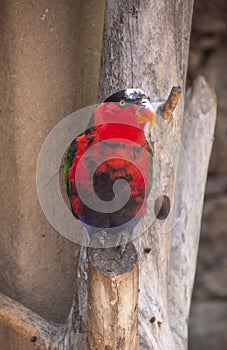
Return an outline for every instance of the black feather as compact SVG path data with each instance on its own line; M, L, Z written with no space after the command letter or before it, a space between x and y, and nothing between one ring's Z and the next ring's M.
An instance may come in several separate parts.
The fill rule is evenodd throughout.
M150 97L147 93L140 89L126 89L117 92L113 94L104 100L104 102L120 102L122 99L126 101L124 102L131 103L141 103L139 102L143 99L146 99L150 101Z

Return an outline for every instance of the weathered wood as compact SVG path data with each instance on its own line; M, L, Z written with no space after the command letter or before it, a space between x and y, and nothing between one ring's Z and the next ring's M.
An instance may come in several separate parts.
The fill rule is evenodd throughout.
M86 331L86 306L87 284L86 279L87 262L86 249L84 246L81 250L78 268L78 275L73 302L66 324L58 327L51 324L28 308L0 293L0 318L4 323L26 339L31 342L33 348L39 350L72 350L85 349Z
M41 317L33 312L29 309L19 303L4 295L0 293L0 320L4 321L5 323L15 331L30 341L34 349L40 350L53 349L52 347L53 343L58 342L58 338L60 338L61 331L46 321Z
M203 77L199 77L187 92L185 100L185 114L182 144L187 156L186 162L182 152L180 158L177 181L177 190L174 217L175 226L173 230L171 254L170 260L169 301L170 324L175 338L175 350L182 350L187 348L188 324L192 290L193 286L196 267L197 254L200 234L200 227L208 166L213 142L217 107L216 96Z
M164 0L160 1L142 1L106 0L106 7L100 78L100 99L119 89L127 87L139 87L151 94L151 102L161 102L167 98L172 86L181 86L184 92L188 61L188 56L193 0L187 1ZM170 200L170 211L166 220L158 220L144 233L135 241L140 261L139 327L141 349L162 349L175 350L175 347L171 330L168 311L168 297L167 290L171 236L171 229L173 221L173 212L176 181L175 172L177 167L180 150L180 142L176 142L176 146L171 161L167 154L173 151L163 148L161 144L155 144L155 160L158 165L162 176L163 192ZM181 98L173 116L173 131L180 141L181 135L183 120L183 98ZM165 141L165 134L160 142Z
M89 248L88 279L88 315L87 338L87 350L97 349L102 350L139 350L138 329L138 255L133 244L129 243L126 247L123 258L119 248L97 249Z

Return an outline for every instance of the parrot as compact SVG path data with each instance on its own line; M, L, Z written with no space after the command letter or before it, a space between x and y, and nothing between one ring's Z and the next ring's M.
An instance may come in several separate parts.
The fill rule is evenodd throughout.
M148 94L139 88L128 88L114 93L108 97L96 108L91 116L86 130L75 138L68 148L64 162L64 169L65 185L71 208L72 213L86 228L90 238L94 231L98 234L104 230L114 236L119 230L126 229L128 237L132 237L133 231L140 220L146 213L147 199L152 186L153 176L153 152L145 134L145 125L149 124L150 129L154 127L156 120L156 115ZM116 247L125 244L125 240L115 240ZM122 207L116 200L118 196L123 202ZM114 186L121 180L118 191ZM100 201L102 205L99 207ZM112 203L112 207L108 204Z

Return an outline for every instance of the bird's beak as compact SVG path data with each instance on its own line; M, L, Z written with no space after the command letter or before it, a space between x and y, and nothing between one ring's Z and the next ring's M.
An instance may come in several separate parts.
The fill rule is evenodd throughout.
M136 115L138 123L143 125L143 126L148 122L149 122L152 129L155 125L156 121L156 116L153 108L149 101L148 101L144 104L139 106L136 111Z

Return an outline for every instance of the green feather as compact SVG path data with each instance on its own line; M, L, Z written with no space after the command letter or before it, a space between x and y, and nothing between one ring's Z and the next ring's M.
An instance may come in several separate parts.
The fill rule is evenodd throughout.
M75 158L76 153L77 149L77 142L75 138L72 143L70 145L67 151L67 153L65 158L64 167L64 172L65 186L68 196L69 194L70 188L70 184L67 177L67 174L72 165Z

